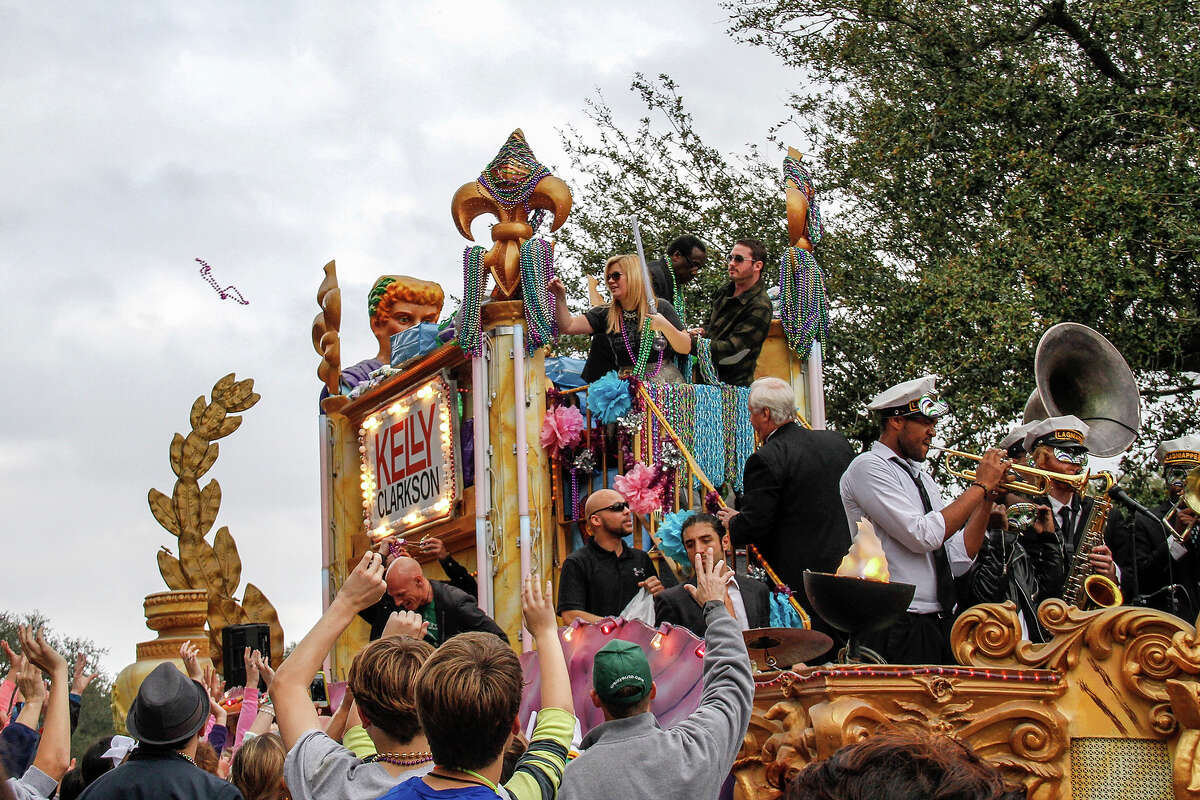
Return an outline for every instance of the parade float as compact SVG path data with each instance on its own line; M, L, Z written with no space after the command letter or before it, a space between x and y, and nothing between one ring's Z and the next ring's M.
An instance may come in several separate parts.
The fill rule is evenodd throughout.
M571 190L538 162L518 130L477 177L454 193L450 208L453 225L469 241L473 219L493 215L492 247L470 246L463 255L462 305L439 327L442 291L412 277L384 276L373 287L367 310L380 348L376 357L343 368L340 347L342 300L334 261L326 265L312 331L323 388L320 401L322 592L326 604L373 542L396 535L412 541L435 535L478 579L478 601L523 652L533 645L520 631L519 587L522 575L535 571L557 581L559 566L577 541L581 499L594 489L622 483L638 517L636 544L648 549L659 542L656 531L690 510L721 501L718 488L739 488L743 463L756 445L746 420L746 389L715 384L664 384L611 377L583 386L556 385L548 374L546 348L556 337L552 304L553 245L536 233L544 222L553 233L571 211ZM953 632L956 666L857 664L851 647L842 663L811 666L757 660L755 712L733 772L736 798L775 800L790 774L889 723L916 725L966 741L1033 798L1200 797L1200 775L1192 775L1200 736L1200 641L1193 626L1158 611L1120 606L1086 612L1049 599L1038 615L1052 639L1043 645L1025 641L1012 604L975 606L960 617ZM755 374L781 377L795 388L801 422L824 428L821 357L828 320L822 274L813 254L822 229L812 181L797 152L790 151L783 172L790 246L781 261L777 313ZM854 635L906 609L905 587L876 579L819 586L830 622ZM670 670L703 657L703 646L685 631L631 629L629 634ZM333 680L342 678L369 631L357 622L339 640L328 665ZM564 645L622 635L622 621L563 628ZM419 555L430 578L443 578L438 562ZM699 373L713 377L700 346Z

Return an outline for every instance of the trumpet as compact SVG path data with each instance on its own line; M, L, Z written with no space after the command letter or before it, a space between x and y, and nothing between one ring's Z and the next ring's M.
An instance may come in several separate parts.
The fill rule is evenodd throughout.
M1177 513L1187 508L1200 515L1200 466L1189 471L1185 477L1183 491L1178 502L1167 513L1161 520L1171 534L1180 544L1185 544L1190 536L1195 526L1195 522L1190 523L1183 531L1175 531L1173 521Z
M1051 481L1056 481L1068 484L1078 493L1082 493L1092 477L1087 470L1075 475L1050 471L1015 463L1010 465L1009 471L1026 480L1015 479L1006 481L1000 484L1000 488L1017 493L1037 496L1047 494ZM982 456L946 448L935 448L945 455L975 461L982 461ZM946 470L952 475L969 482L973 482L977 479L975 470L966 469L957 471L947 465Z

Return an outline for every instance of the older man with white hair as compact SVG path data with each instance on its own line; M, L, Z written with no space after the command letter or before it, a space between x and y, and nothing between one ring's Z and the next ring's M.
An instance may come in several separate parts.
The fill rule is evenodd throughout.
M720 509L718 516L728 529L735 545L754 544L813 617L814 627L836 636L837 632L816 617L803 590L803 570L833 572L851 544L850 530L840 500L838 481L855 455L847 439L840 433L824 430L809 430L797 424L795 398L791 385L779 378L765 377L752 382L748 402L751 423L762 446L746 460L744 471L744 493L736 509Z

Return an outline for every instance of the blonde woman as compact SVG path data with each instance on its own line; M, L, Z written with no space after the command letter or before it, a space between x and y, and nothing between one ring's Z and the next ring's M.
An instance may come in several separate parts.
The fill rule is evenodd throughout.
M612 369L657 382L677 382L683 379L674 361L676 354L688 354L691 349L691 337L685 331L672 305L664 298L658 298L658 313L651 313L640 261L633 255L619 255L609 259L605 266L605 281L612 299L608 305L595 307L580 315L572 315L567 307L565 287L557 277L550 281L549 288L556 295L556 318L561 334L588 334L593 338L582 376L583 380L591 383ZM654 350L649 341L658 332L667 339L667 348L660 352Z

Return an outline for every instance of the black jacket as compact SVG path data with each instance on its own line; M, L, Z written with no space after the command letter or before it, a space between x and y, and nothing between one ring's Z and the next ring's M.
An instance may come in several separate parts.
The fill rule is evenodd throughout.
M803 570L834 572L851 545L851 534L839 492L839 480L855 455L843 434L830 431L811 431L790 422L776 430L758 450L747 459L744 469L744 493L739 504L739 512L730 521L730 534L735 545L755 544L764 557L807 609L811 610L803 586Z
M1057 531L1056 536L1059 540L1063 561L1062 579L1055 584L1047 580L1040 581L1043 597L1063 597L1065 582L1071 571L1072 563L1080 541L1086 531L1088 520L1095 502L1092 497L1084 496L1075 517L1073 531ZM1112 509L1103 536L1104 542L1112 552L1113 559L1119 570L1122 590L1128 598L1131 593L1131 586L1135 579L1133 550L1126 536L1119 535L1115 529L1116 510ZM1040 496L1032 501L1039 505L1051 505L1048 497ZM1076 597L1076 601L1082 603L1083 598ZM1056 516L1056 525L1060 522Z
M687 628L703 639L707 626L703 608L696 602L681 584L664 590L654 597L655 617L656 626L666 622ZM743 575L738 575L737 580L750 628L769 627L770 623L769 588L759 580ZM686 583L694 586L696 581L693 577Z
M242 794L233 784L223 781L191 763L178 753L146 750L139 748L132 753L127 762L104 774L86 788L80 796L80 800L183 800L242 800Z
M993 530L987 533L974 564L961 583L962 607L988 602L1013 601L1026 619L1031 641L1044 642L1047 638L1037 619L1037 607L1044 598L1054 595L1043 593L1042 586L1061 586L1065 577L1062 550L1055 535L1030 535L1020 536L1014 532Z
M1178 559L1173 558L1169 548L1167 531L1161 521L1151 520L1141 513L1126 512L1110 523L1113 541L1122 543L1137 563L1137 592L1148 606L1172 613L1190 622L1194 622L1200 610L1200 554L1197 550L1195 535L1189 538L1184 555ZM1173 505L1165 501L1150 509L1160 520Z
M499 626L478 607L475 598L456 588L440 581L430 581L438 629L436 639L430 642L436 647L458 633L469 631L484 631L493 633L508 643L508 638ZM379 638L391 613L400 609L386 593L376 604L359 612L359 616L371 625L371 641Z

